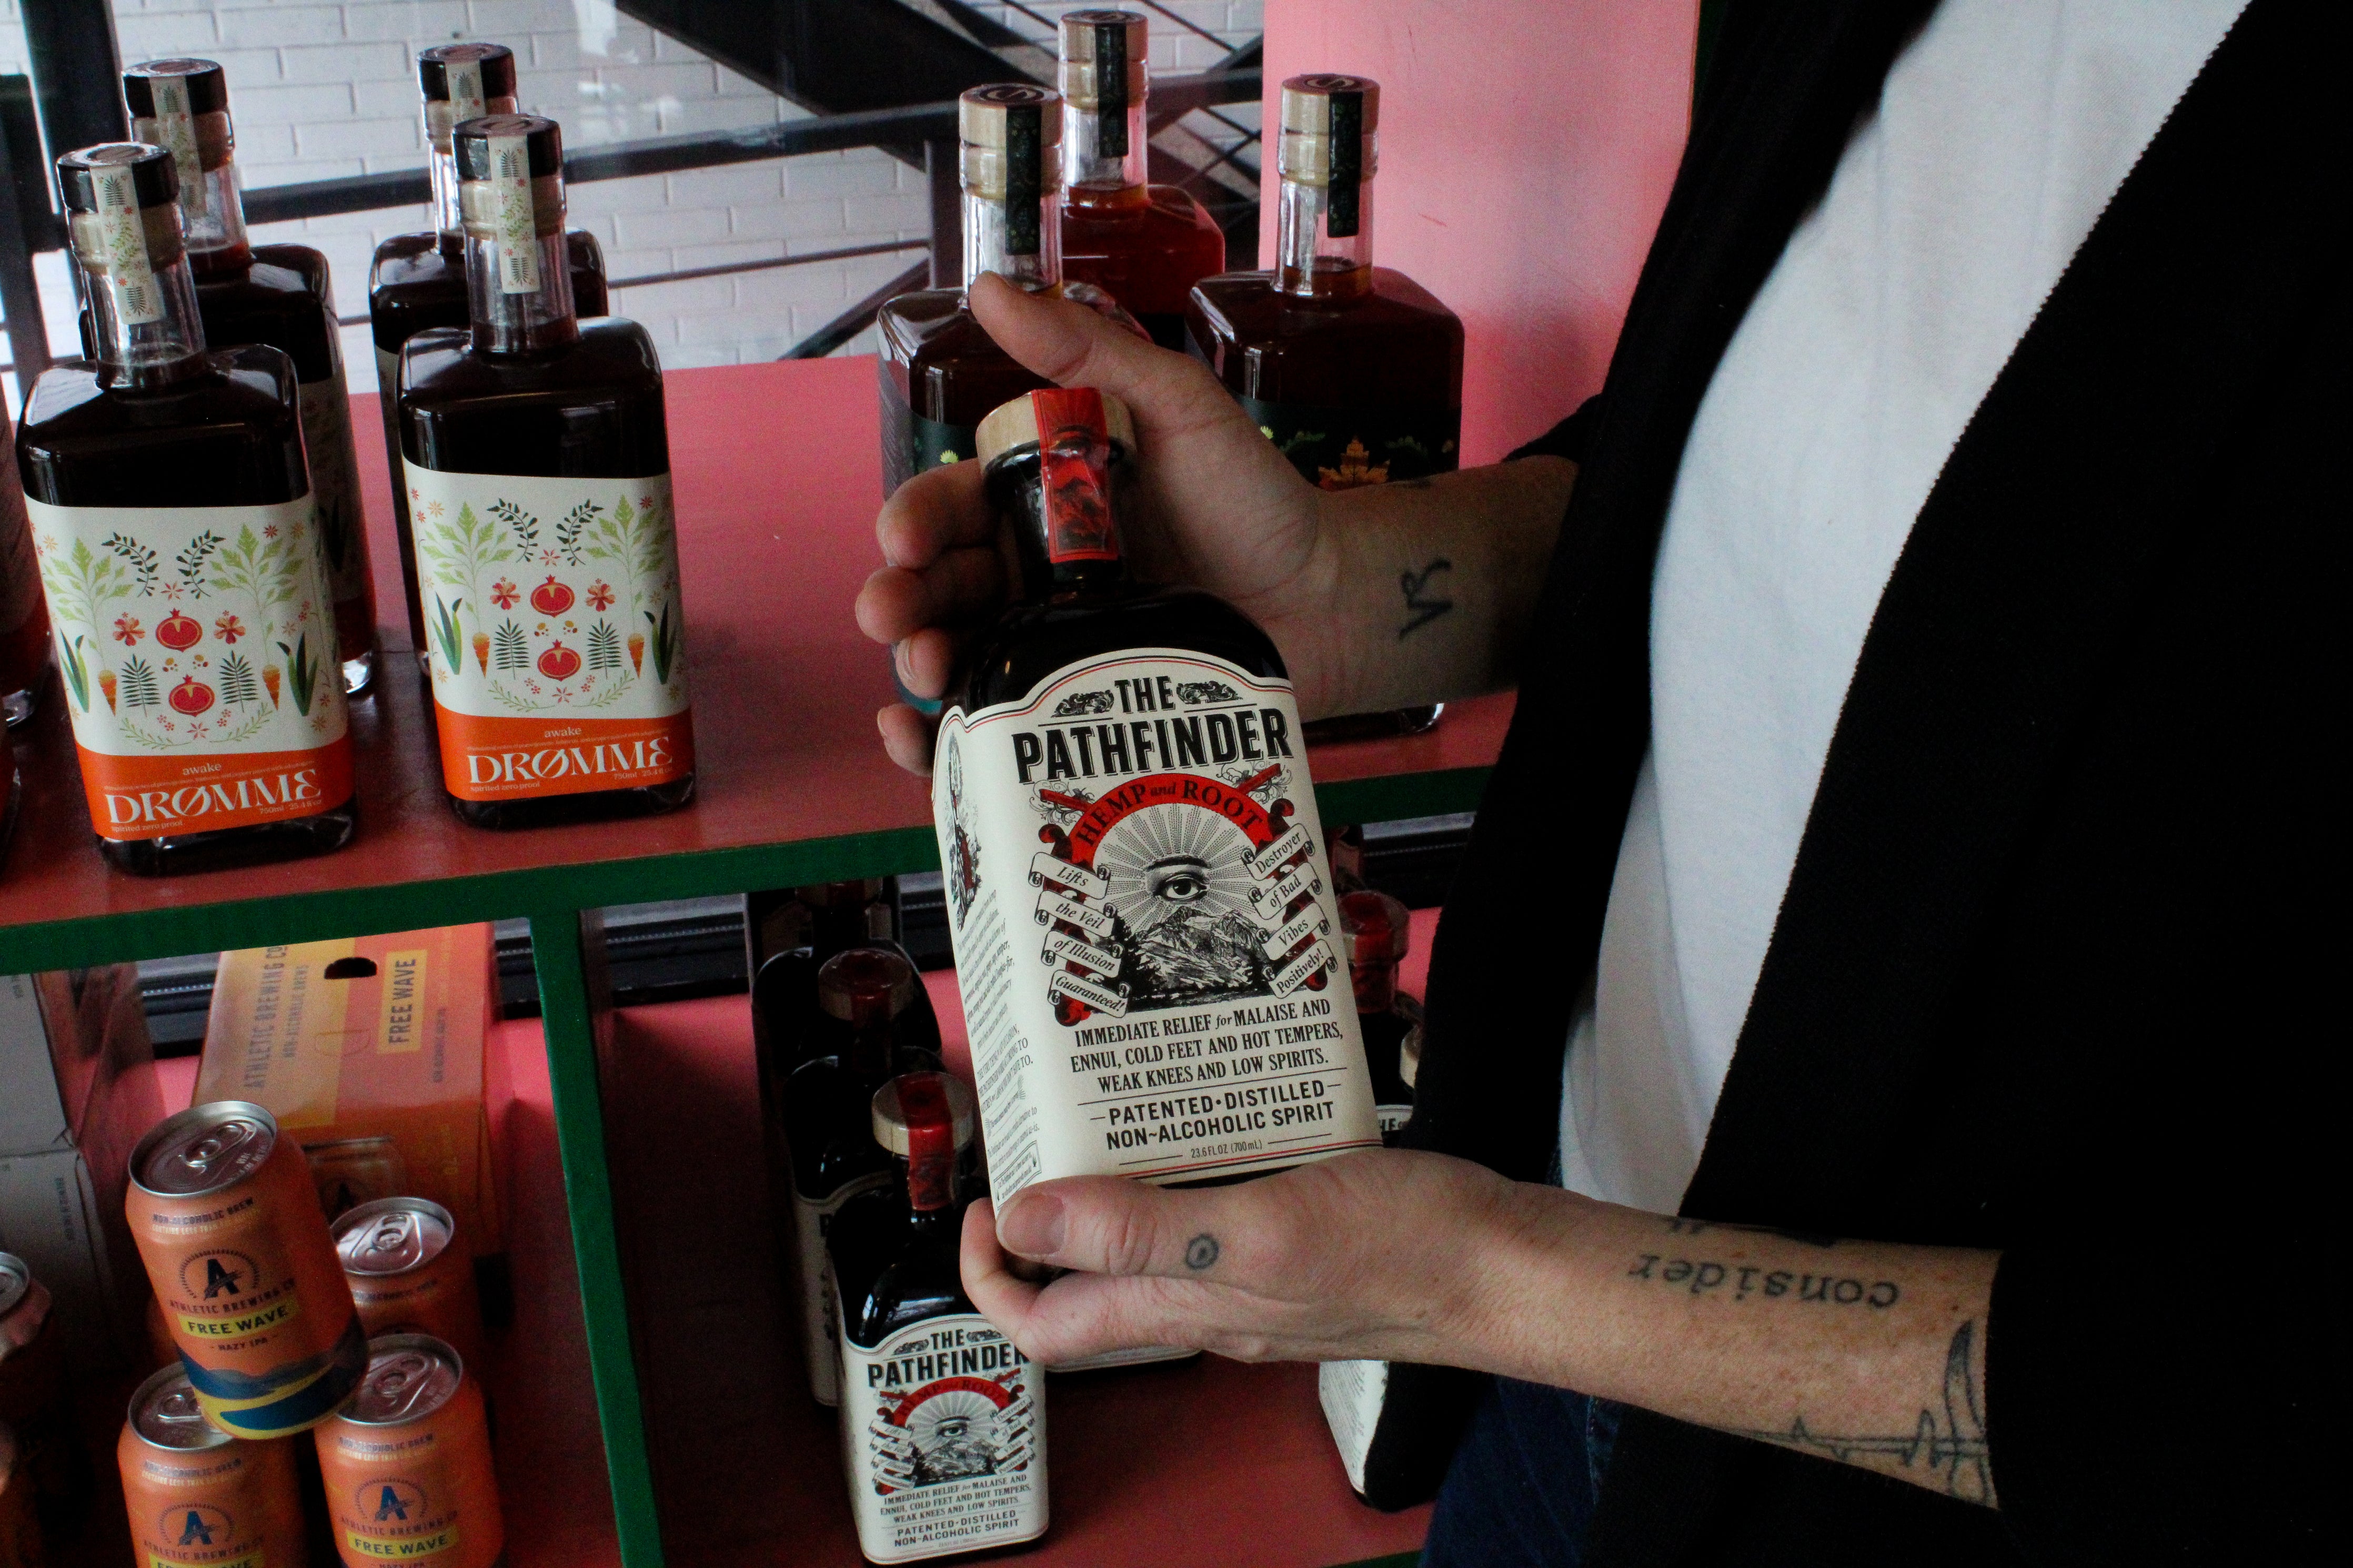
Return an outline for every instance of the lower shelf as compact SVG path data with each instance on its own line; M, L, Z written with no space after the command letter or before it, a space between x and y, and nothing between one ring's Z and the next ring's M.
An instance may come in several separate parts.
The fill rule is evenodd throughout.
M675 1568L733 1568L755 1563L846 1568L860 1562L841 1479L833 1416L808 1400L797 1342L788 1330L765 1188L747 1003L739 996L623 1011L605 1084L624 1241L632 1276L646 1409L669 1563ZM1206 1357L1190 1363L1056 1378L1048 1385L1052 1531L1019 1560L1037 1568L1158 1568L1245 1562L1256 1568L1319 1568L1415 1552L1427 1530L1426 1508L1389 1516L1366 1508L1350 1494L1316 1403L1313 1366L1251 1366ZM950 973L931 979L956 1067L962 1023Z

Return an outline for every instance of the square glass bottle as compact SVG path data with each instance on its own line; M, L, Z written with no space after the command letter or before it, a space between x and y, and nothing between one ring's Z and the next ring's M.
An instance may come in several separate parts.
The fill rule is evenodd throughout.
M567 262L560 130L553 120L501 114L462 121L453 138L465 229L471 326L420 331L404 346L396 379L406 497L416 531L417 580L447 793L461 819L500 828L666 811L690 801L696 783L662 383L654 344L639 324L610 316L582 323L574 313Z

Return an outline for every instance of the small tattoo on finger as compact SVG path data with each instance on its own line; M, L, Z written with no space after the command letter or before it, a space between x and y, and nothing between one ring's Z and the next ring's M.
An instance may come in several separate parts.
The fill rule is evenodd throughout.
M1218 1261L1220 1252L1219 1245L1213 1236L1203 1234L1193 1238L1187 1245L1185 1257L1186 1265L1194 1271L1201 1271L1209 1268Z

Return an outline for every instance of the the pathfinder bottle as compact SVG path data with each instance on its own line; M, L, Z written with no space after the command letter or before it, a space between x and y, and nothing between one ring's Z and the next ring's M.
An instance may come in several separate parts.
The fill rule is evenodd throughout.
M258 342L284 351L294 363L317 526L330 571L343 688L355 695L370 685L375 664L375 604L352 426L327 258L302 245L250 245L245 229L224 71L210 59L174 58L136 65L124 71L123 87L135 139L166 148L174 158L186 244L206 342L218 347Z
M1033 392L990 415L979 432L991 508L1009 522L1022 572L1016 602L977 642L940 728L933 793L955 949L965 994L1002 998L970 1017L997 1203L1035 1180L1097 1173L1181 1183L1253 1174L1378 1142L1373 1096L1338 942L1339 925L1290 680L1273 642L1250 620L1211 595L1134 583L1124 562L1123 518L1134 460L1134 427L1123 405L1090 388Z
M397 379L405 464L446 790L460 817L477 826L506 827L670 810L691 799L695 779L661 373L651 338L635 322L609 316L583 324L575 314L566 263L561 133L553 120L504 114L465 121L453 136L466 225L471 328L422 331L404 347Z
M48 665L48 626L38 567L15 460L13 432L5 409L0 409L0 717L10 729L27 722L36 710Z
M960 1283L957 1258L963 1208L957 1189L958 1152L974 1138L970 1091L944 1073L919 1071L884 1084L871 1100L871 1138L897 1159L903 1203L860 1205L856 1225L835 1231L834 1254L841 1282L841 1441L861 1552L874 1563L898 1563L1036 1540L1049 1525L1043 1380L1038 1368L974 1308Z
M412 638L422 668L427 658L427 632L420 615L407 495L402 482L402 444L396 418L397 366L401 352L410 336L431 328L465 328L470 320L465 258L465 239L453 142L454 126L467 120L516 111L516 67L512 50L501 44L472 42L434 46L419 52L417 65L433 195L435 232L396 235L376 247L370 275L370 313L398 546ZM604 257L594 236L577 229L565 232L564 251L576 316L592 319L608 313Z
M1427 290L1399 272L1373 265L1373 180L1377 168L1379 87L1368 79L1311 74L1285 79L1281 95L1277 264L1272 271L1229 273L1197 284L1188 307L1188 342L1305 479L1330 491L1421 477L1458 468L1464 336L1459 318ZM1354 716L1318 724L1314 739L1341 739L1427 729L1438 710L1419 707L1392 715ZM1443 577L1409 589L1409 607L1444 595Z
M827 1024L825 1049L789 1072L781 1088L781 1120L791 1177L797 1295L811 1393L820 1404L837 1404L835 1301L825 1237L833 1217L850 1198L887 1182L891 1166L872 1137L870 1114L873 1094L896 1073L938 1067L936 1031L909 1029L922 986L913 965L894 951L856 947L831 957L818 973L818 1007Z
M1050 384L1000 350L967 309L965 291L984 272L995 272L1029 293L1055 293L1085 302L1133 328L1134 322L1108 296L1090 285L1063 282L1056 196L1061 178L1058 151L1063 126L1060 96L1049 89L1024 84L1002 84L969 89L959 99L963 205L963 287L914 291L889 300L878 314L885 495L915 473L974 456L976 426L988 412L1021 392Z
M281 350L257 344L208 352L183 242L173 154L145 143L113 143L66 154L58 164L100 357L56 364L35 384L16 447L92 821L102 854L124 869L155 874L310 854L340 847L353 835L352 757L327 563L316 529L304 456L295 366Z
M1065 200L1060 214L1063 273L1067 279L1097 286L1123 305L1163 348L1183 349L1187 294L1197 280L1226 269L1225 235L1198 200L1179 186L1148 184L1147 22L1139 12L1080 9L1060 16L1060 85L1065 105L1061 145Z

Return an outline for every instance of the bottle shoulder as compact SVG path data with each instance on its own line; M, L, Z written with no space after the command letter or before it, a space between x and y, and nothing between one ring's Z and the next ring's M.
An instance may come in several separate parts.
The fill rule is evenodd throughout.
M164 387L108 385L98 364L70 360L52 366L37 380L17 428L16 450L26 494L48 505L179 506L273 504L302 494L306 482L292 363L281 352L260 344L207 353L205 369Z
M889 350L906 359L929 340L941 334L966 331L987 336L966 309L963 289L921 289L893 297L877 311L877 325Z
M569 395L603 388L650 389L657 397L660 392L659 356L649 333L634 320L607 316L581 322L577 340L550 353L527 355L488 354L474 350L470 328L431 328L409 337L402 348L398 393L404 402L423 405L454 397Z
M237 273L196 281L197 300L207 341L216 344L265 343L292 356L301 381L322 381L340 365L336 336L326 298L311 279L293 268L259 258Z
M1194 310L1229 338L1274 338L1394 331L1401 327L1430 330L1461 340L1461 319L1420 284L1395 269L1374 267L1372 290L1352 297L1310 297L1277 290L1272 271L1263 270L1221 273L1202 279L1195 286Z
M1216 595L1191 588L1134 586L1122 590L1012 605L974 648L955 702L968 712L1024 698L1060 669L1081 662L1136 648L1167 648L1208 655L1261 679L1288 679L1287 669L1271 638L1250 617Z

